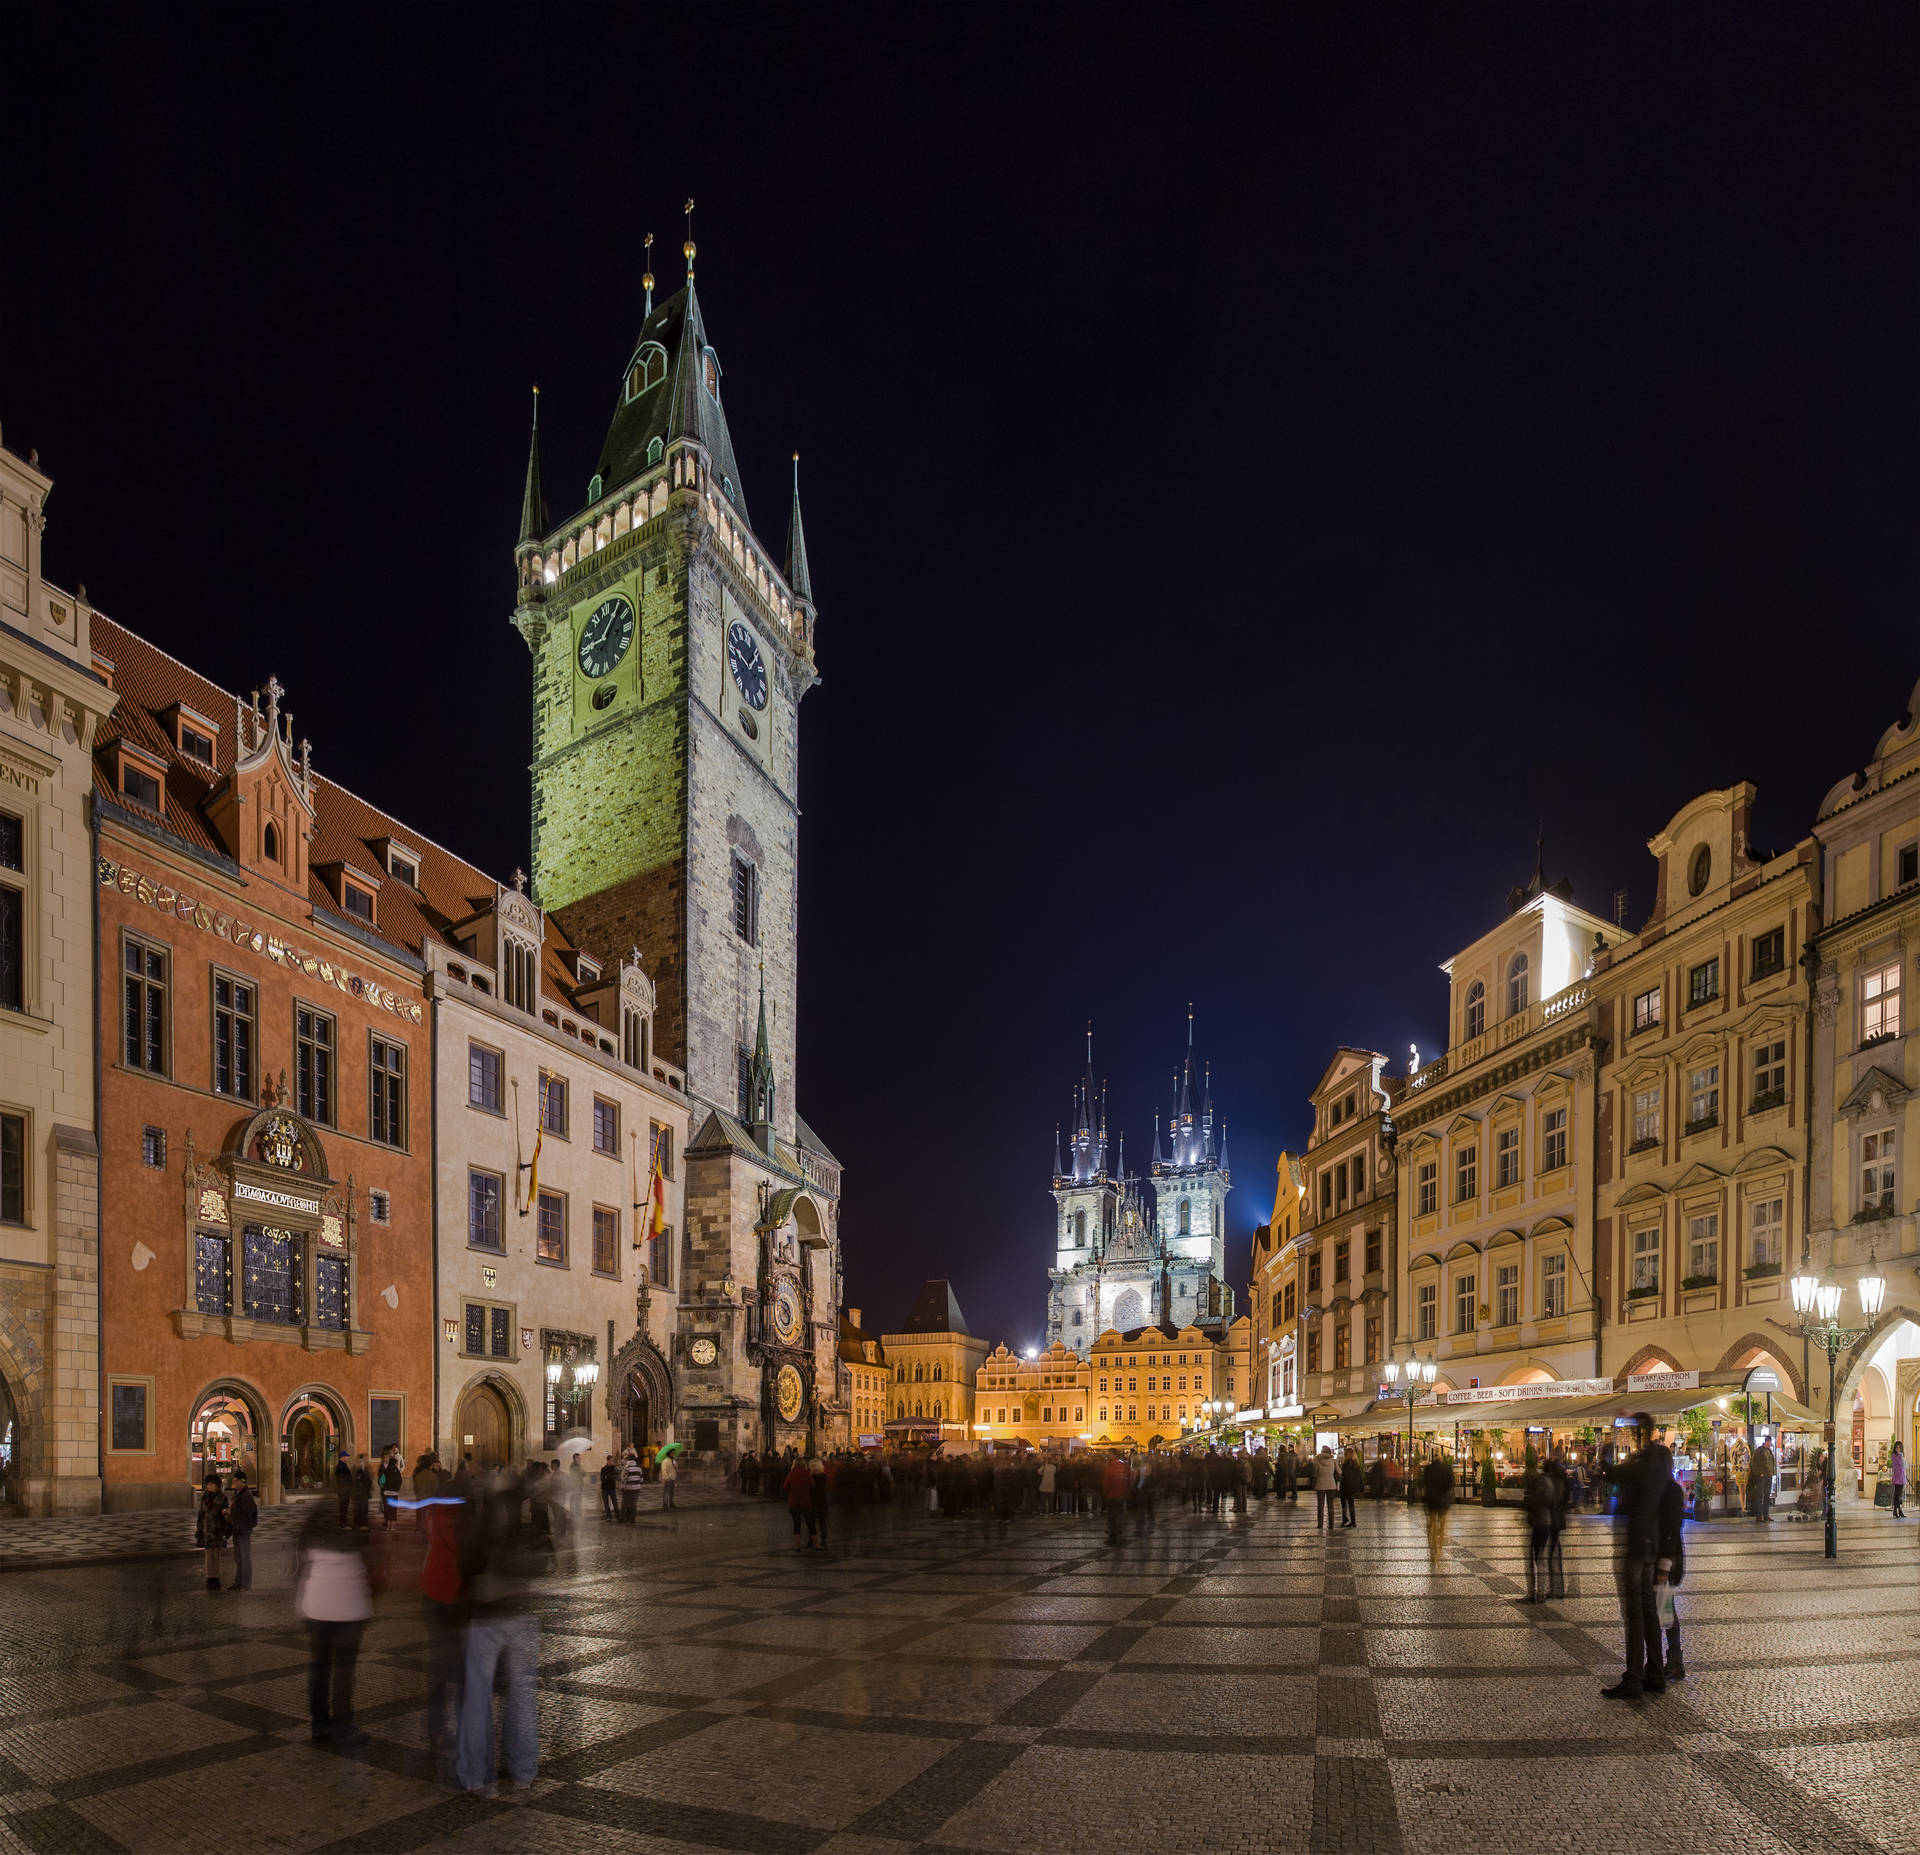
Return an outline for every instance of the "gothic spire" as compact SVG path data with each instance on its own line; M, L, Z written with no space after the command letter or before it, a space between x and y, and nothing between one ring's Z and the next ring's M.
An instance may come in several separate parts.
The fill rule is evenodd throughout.
M793 453L793 486L785 565L785 576L796 601L812 606L813 600L802 518L798 481L799 453Z
M520 528L519 543L523 545L543 540L550 526L542 480L538 434L538 403L539 389L536 384L533 388L533 422Z
M768 1043L764 961L760 970L758 1032L750 1071L749 1092L753 1135L764 1151L774 1154L775 1081Z
M1056 1140L1054 1170L1054 1175L1057 1180L1063 1175L1060 1127L1056 1122Z

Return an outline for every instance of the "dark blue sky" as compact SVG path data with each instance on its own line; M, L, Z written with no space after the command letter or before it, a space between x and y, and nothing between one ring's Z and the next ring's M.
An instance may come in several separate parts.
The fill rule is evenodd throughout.
M1699 789L1755 779L1762 846L1794 841L1829 783L1863 760L1920 673L1915 516L1920 457L1920 18L1910 9L1664 9L1138 11L1055 8L201 12L34 9L9 22L9 159L25 166L0 240L0 421L54 473L49 570L218 679L281 675L324 770L496 870L526 860L527 663L507 620L531 381L541 381L548 490L557 512L582 498L640 312L641 235L677 252L682 198L697 195L700 285L752 511L779 547L788 452L800 449L825 679L804 710L801 1108L847 1164L848 1295L884 1327L927 1274L949 1275L976 1330L1028 1342L1043 1320L1051 1155L1089 1017L1131 1158L1142 1154L1194 1001L1235 1163L1235 1266L1333 1045L1440 1048L1444 958L1495 919L1544 819L1550 871L1603 913L1623 885L1636 923L1652 899L1645 840Z

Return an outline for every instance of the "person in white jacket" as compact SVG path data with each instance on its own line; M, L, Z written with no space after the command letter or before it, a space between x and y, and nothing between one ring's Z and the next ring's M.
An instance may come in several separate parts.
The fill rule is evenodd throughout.
M675 1506L675 1493L678 1471L678 1450L662 1455L659 1459L659 1473L663 1491L663 1509L672 1510Z
M1316 1502L1316 1529L1323 1527L1333 1530L1335 1510L1334 1504L1337 1485L1337 1470L1331 1448L1323 1446L1313 1460L1312 1471Z
M320 1501L300 1533L296 1554L295 1607L306 1624L310 1652L308 1694L312 1742L351 1746L365 1744L368 1736L356 1727L353 1699L355 1668L361 1640L373 1607L373 1587L367 1561L366 1536L340 1521L333 1502Z

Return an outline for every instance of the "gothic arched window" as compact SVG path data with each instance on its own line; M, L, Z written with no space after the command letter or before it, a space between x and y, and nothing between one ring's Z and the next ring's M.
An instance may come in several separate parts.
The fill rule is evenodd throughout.
M278 862L280 853L278 829L274 823L270 821L264 826L263 841L263 854L268 861Z
M939 1421L942 1417L942 1405L940 1400L935 1400L932 1409L932 1415L935 1421Z
M630 367L627 385L627 399L633 399L664 379L666 368L665 349L655 344L649 344L641 350Z
M1477 978L1470 987L1466 998L1464 1035L1469 1039L1479 1037L1485 1030L1485 985Z
M935 1363L932 1369L931 1377L936 1382L940 1381L943 1376L943 1369L940 1363Z
M718 399L719 373L716 357L710 348L703 357L703 366L705 390L714 399Z
M1191 1235L1191 1201L1187 1199L1181 1199L1179 1206L1179 1235L1186 1236Z
M1086 1240L1086 1215L1083 1209L1074 1214L1074 1235L1076 1248L1084 1248Z
M1527 954L1520 952L1512 957L1507 970L1508 1004L1507 1010L1509 1018L1527 1010L1529 1002L1529 966Z

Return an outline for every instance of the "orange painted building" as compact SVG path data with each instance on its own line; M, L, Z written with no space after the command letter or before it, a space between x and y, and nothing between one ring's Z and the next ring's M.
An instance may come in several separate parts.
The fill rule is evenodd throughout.
M226 693L125 629L97 619L92 637L96 666L120 698L95 751L99 928L103 1506L110 1511L184 1504L205 1463L246 1467L267 1500L328 1481L335 1461L399 1443L407 1459L433 1444L435 1339L430 1030L423 990L420 856L379 813L312 772L306 742L294 743L276 682L249 700Z

